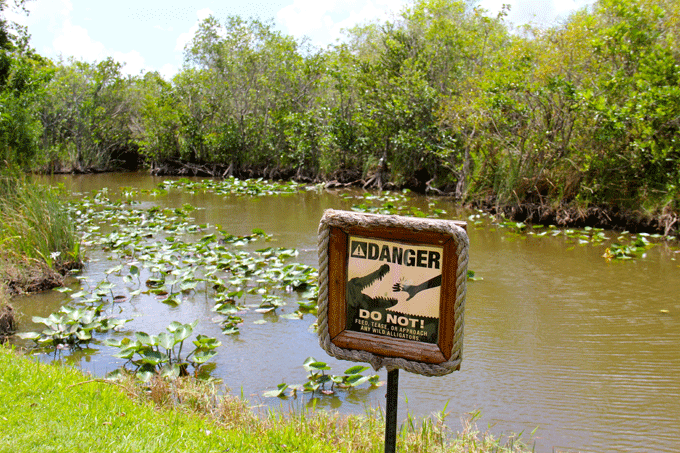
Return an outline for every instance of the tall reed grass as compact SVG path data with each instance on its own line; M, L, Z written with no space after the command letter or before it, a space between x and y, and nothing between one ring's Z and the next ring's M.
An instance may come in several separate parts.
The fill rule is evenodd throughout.
M28 177L14 172L8 171L0 175L0 281L5 282L12 290L18 286L31 285L42 278L54 279L56 274L81 265L80 243L75 231L75 225L58 196L51 188L34 183Z

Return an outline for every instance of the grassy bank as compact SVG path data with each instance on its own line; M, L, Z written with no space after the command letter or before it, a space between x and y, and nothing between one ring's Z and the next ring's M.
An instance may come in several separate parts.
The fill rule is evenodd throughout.
M342 417L325 411L309 412L254 411L246 401L229 396L219 395L213 385L191 380L181 380L174 385L160 380L143 387L135 382L111 383L89 377L75 369L39 363L5 348L0 348L0 399L4 402L0 407L0 452L88 451L107 452L184 452L189 451L212 452L278 452L288 451L311 452L383 452L384 424L378 414ZM503 445L489 436L478 433L470 423L456 436L449 437L445 424L436 421L425 421L419 428L410 425L400 431L398 443L399 452L521 452L526 450L516 442Z
M59 285L61 281L61 275L67 270L79 266L81 261L79 243L72 220L64 208L59 196L53 189L33 183L21 174L5 173L0 176L0 281L4 283L10 292L18 292L45 289Z
M9 302L9 294L48 289L62 284L63 280L62 276L67 270L81 266L80 243L75 231L74 224L54 189L35 184L20 173L7 170L0 174L0 339L14 330L13 311Z

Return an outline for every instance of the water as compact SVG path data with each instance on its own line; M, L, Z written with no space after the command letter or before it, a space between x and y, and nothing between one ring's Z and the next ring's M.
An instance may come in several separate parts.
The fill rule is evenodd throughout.
M401 422L408 411L421 418L443 409L448 400L448 425L454 430L461 429L458 420L477 410L482 411L478 426L497 435L524 431L526 440L535 428L536 451L676 452L680 443L680 280L676 250L662 244L650 249L644 258L625 262L607 262L602 256L605 246L591 244L579 245L564 237L539 237L514 233L487 225L480 228L470 225L470 268L483 280L468 282L462 370L443 377L431 378L401 372L399 385ZM181 322L201 321L197 331L222 340L213 375L221 378L235 393L242 392L255 404L281 405L280 401L261 397L263 391L274 389L279 382L302 383L306 379L301 364L310 355L328 363L337 375L353 364L327 357L309 327L315 319L309 315L299 322L265 314L266 324L254 325L264 315L249 313L238 336L224 336L212 321L212 301L203 292L172 309L146 296L118 305L122 316L134 319L127 328L157 334L174 319ZM316 230L324 208L348 209L352 204L333 193L304 192L294 196L249 198L172 192L167 196L146 198L149 203L175 207L186 203L205 208L191 213L198 223L220 224L231 234L248 234L256 227L274 235L274 245L299 249L299 261L316 267ZM122 186L151 189L162 179L139 174L112 174L92 176L56 176L49 183L63 183L74 191L85 192L107 186L113 191ZM32 330L31 316L48 316L69 298L54 291L13 300L22 330ZM384 386L376 390L360 390L319 399L317 405L349 413L363 413L366 404L384 406ZM110 356L113 351L105 348L92 355L68 359L99 376L123 364ZM84 273L101 273L114 265L103 253L92 253ZM283 406L309 403L308 394L302 399L283 401ZM453 213L456 208L444 201L441 206ZM282 313L294 311L297 307L290 303Z

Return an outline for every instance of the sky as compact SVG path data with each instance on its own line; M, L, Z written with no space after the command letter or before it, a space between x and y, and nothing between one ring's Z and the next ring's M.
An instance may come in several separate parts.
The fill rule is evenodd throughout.
M89 0L26 0L27 15L19 10L5 12L8 19L26 26L31 37L31 46L44 56L55 59L72 57L89 62L95 62L110 57L124 64L123 71L134 76L153 69L170 78L182 67L184 46L192 39L200 21L211 15L221 21L232 14L247 18L272 19L277 29L296 38L308 37L313 45L325 47L342 39L342 29L377 20L388 20L396 16L411 0L154 0L119 0L115 1ZM549 25L566 19L571 12L592 4L595 0L479 0L479 5L494 16L504 4L509 4L511 8L508 18L516 26L530 22L539 25Z

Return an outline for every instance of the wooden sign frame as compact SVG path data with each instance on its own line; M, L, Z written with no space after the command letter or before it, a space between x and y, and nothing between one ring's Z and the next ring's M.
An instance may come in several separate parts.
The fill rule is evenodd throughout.
M462 356L463 315L469 244L467 237L465 222L367 214L332 210L324 212L319 229L320 290L319 301L319 325L320 343L329 354L338 358L371 363L375 367L401 368L415 373L429 375L443 375L459 369ZM360 244L374 244L374 248L382 247L387 249L380 258L374 257L373 269L380 264L386 268L394 269L404 265L402 253L411 254L411 265L422 265L431 277L433 264L442 271L436 279L439 293L438 314L435 337L423 330L404 330L423 337L402 335L397 337L375 327L396 328L367 320L365 328L358 329L355 311L348 312L349 273L357 273L349 264L354 254L349 248ZM398 264L392 260L388 252L393 249L400 251ZM407 324L410 319L415 326L416 320L402 317ZM362 315L366 316L369 310L364 308Z

